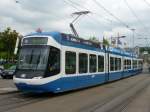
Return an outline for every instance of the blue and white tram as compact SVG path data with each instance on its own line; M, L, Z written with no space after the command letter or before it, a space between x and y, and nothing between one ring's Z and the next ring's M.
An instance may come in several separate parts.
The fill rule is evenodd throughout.
M13 79L15 84L19 90L29 92L41 93L44 92L51 92L56 93L83 88L100 84L111 81L116 80L136 74L142 72L142 60L137 58L131 54L119 49L116 49L111 47L107 48L99 43L94 43L90 41L79 38L73 37L72 35L56 32L38 32L27 35L23 38L19 55L18 64L17 68L16 73Z

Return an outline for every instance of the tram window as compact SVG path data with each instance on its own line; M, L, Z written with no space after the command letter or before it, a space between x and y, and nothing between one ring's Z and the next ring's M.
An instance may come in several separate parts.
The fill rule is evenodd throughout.
M48 66L48 72L46 76L47 78L47 75L55 75L59 73L60 73L60 50L54 47L50 47L49 61Z
M66 74L75 74L76 72L76 53L74 52L66 51L65 59L66 57L65 61L66 65L65 63L65 70Z
M135 68L137 68L137 60L135 60Z
M143 65L143 62L142 61L138 62L141 64L139 65L141 69Z
M127 58L126 63L126 70L130 69L129 68L129 60Z
M103 72L104 70L104 56L98 56L98 72Z
M115 58L115 71L120 70L121 70L121 58Z
M127 66L128 64L128 69L131 69L131 60L128 60Z
M136 68L136 59L134 62L134 68Z
M114 71L114 66L115 62L114 64L114 58L112 57L110 57L110 71Z
M115 58L115 68L114 66L116 72L118 69L118 58Z
M142 61L139 61L139 68L142 68Z
M87 70L88 66L88 55L84 53L80 53L79 56L79 73L87 73L87 72L88 68Z
M138 63L137 62L139 61L136 60L135 68L138 68Z
M127 58L126 66L127 66L126 68L128 71L129 67L129 60Z
M89 70L91 73L96 72L97 68L96 70L97 67L96 62L96 55L90 55L89 60L90 63L88 64L90 64L89 69L91 70Z
M133 60L132 59L132 64L133 68L135 68L134 65L135 65L135 61Z
M133 60L133 68L136 68L137 64L137 61L135 60Z
M117 58L117 70L121 70L121 58Z
M124 68L126 70L131 69L131 60L127 59L125 59Z
M138 70L140 67L140 61L137 61L138 65Z
M125 58L124 63L124 68L126 71L127 66L126 62L127 60Z

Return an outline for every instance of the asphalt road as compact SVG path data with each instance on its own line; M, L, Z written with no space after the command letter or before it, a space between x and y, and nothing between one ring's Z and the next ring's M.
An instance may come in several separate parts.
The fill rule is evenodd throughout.
M7 88L15 88L15 86L12 80L10 79L2 79L0 76L0 92L2 92L2 89Z
M124 108L124 112L150 112L150 86L149 86L143 90L137 97L133 99L131 103L130 102L125 110Z
M150 74L143 74L117 81L111 83L98 86L81 90L69 92L61 94L46 94L38 95L24 94L20 92L18 92L14 85L12 80L6 80L0 79L0 112L6 112L4 111L11 112L100 112L109 112L107 111L118 112L124 111L127 112L149 112L150 110L150 83ZM135 97L132 96L137 96Z

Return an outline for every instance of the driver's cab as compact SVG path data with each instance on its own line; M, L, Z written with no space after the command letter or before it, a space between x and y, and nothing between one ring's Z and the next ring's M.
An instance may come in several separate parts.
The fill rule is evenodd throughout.
M60 72L60 51L60 44L56 42L54 38L52 36L48 35L30 35L32 36L27 36L23 38L20 51L19 54L19 56L17 68L15 76L17 78L31 79L34 78L43 78L48 77L59 74Z

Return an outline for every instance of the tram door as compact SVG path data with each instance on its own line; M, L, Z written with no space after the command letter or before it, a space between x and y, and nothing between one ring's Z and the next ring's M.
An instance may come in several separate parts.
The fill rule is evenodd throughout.
M109 64L110 66L109 61L109 53L105 53L105 81L108 82L109 80L109 70L110 72L109 68Z

